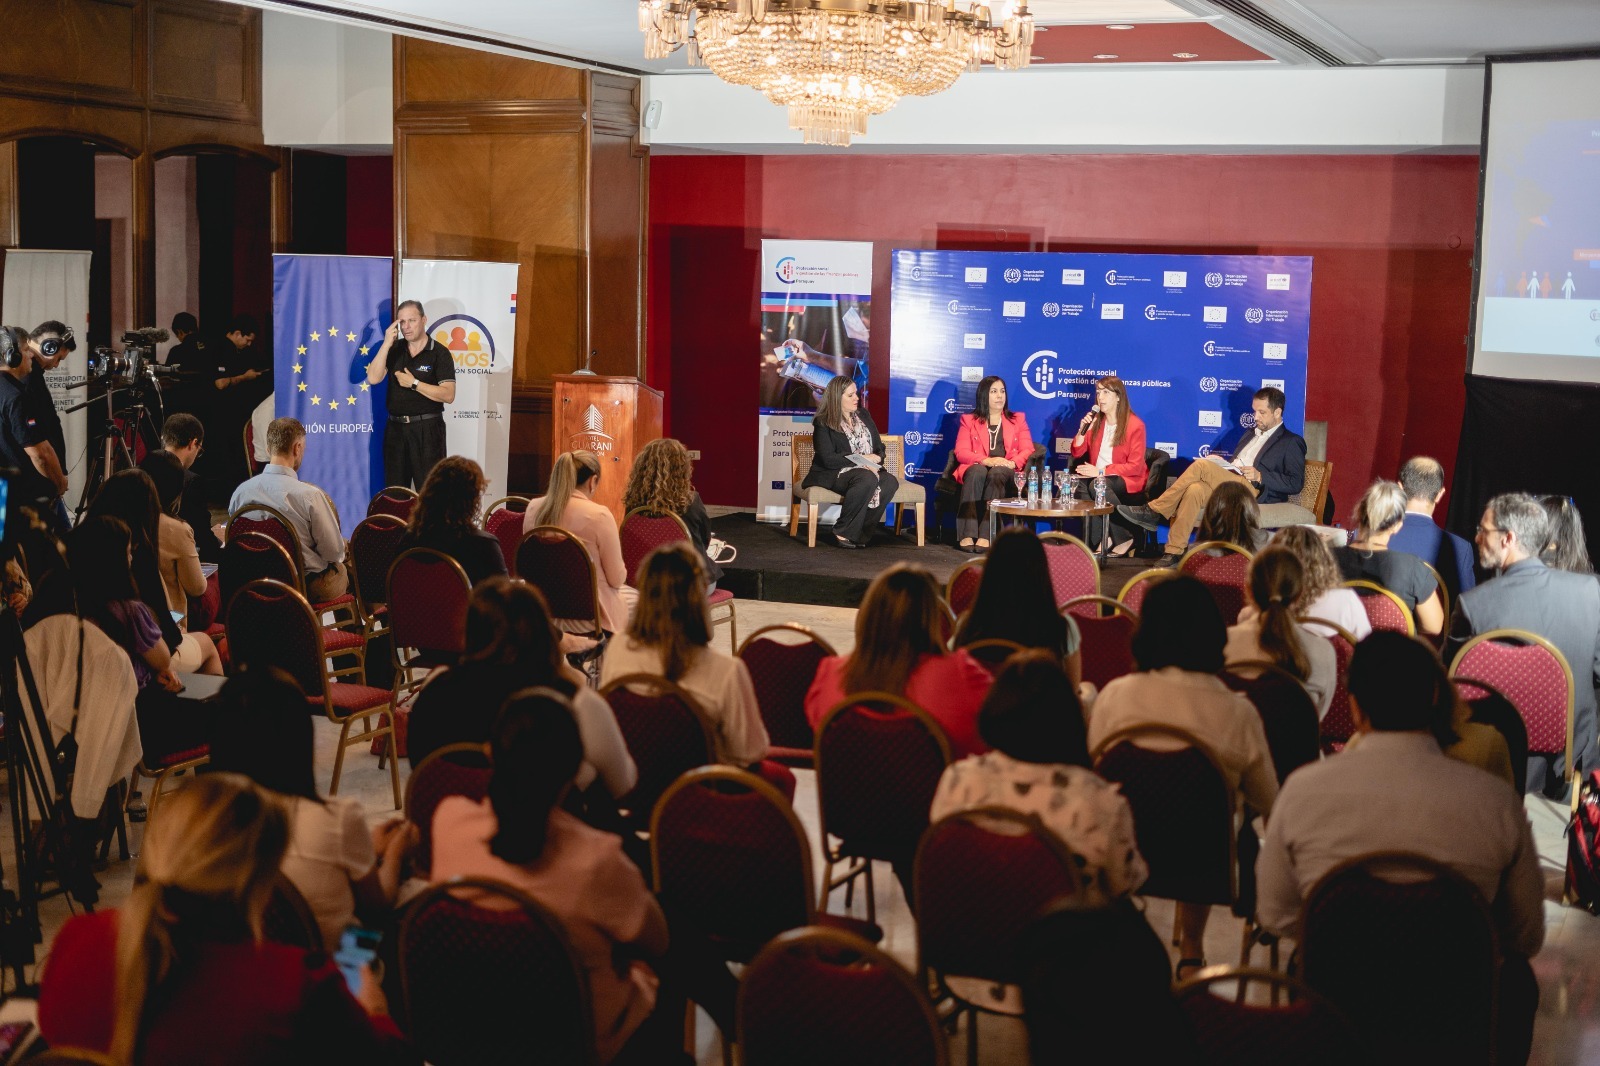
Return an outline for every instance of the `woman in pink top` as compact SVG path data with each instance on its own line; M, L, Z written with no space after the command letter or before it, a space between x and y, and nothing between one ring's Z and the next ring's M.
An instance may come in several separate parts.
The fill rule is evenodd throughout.
M822 660L804 702L807 717L814 729L826 712L851 693L878 691L901 695L926 710L945 729L955 759L987 751L977 729L977 713L992 681L989 673L963 650L946 651L944 631L945 611L932 575L921 567L898 563L879 574L868 589L857 616L855 650L850 656L835 656Z
M610 509L592 500L591 495L601 473L601 462L594 453L584 450L565 452L555 461L547 494L530 502L523 524L524 535L537 526L554 525L569 531L583 542L596 569L601 625L608 633L625 631L637 592L626 584L627 574L621 551L617 522Z
M582 759L582 744L570 709L549 690L525 690L509 700L495 722L490 747L494 770L486 800L450 796L438 806L434 817L431 879L438 884L458 877L495 879L529 895L561 920L573 949L587 972L600 1060L611 1063L655 1008L659 981L649 962L665 953L668 939L666 920L638 869L623 853L619 837L591 828L561 808L560 801L572 783Z

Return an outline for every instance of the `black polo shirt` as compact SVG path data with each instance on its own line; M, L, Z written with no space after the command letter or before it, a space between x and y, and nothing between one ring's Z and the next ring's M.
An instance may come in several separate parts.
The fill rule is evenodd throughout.
M47 433L30 407L26 383L7 373L0 373L0 464L15 468L20 472L11 489L19 500L30 502L41 499L53 499L56 495L55 485L37 470L25 449L47 440Z
M31 411L55 452L63 470L70 464L65 451L64 430L46 379L46 371L41 364L36 363L27 380L25 391Z
M452 353L431 336L422 353L412 356L408 344L402 339L391 348L387 360L387 412L392 415L442 414L444 403L423 396L418 391L400 386L395 377L398 371L407 370L424 384L436 385L456 379Z

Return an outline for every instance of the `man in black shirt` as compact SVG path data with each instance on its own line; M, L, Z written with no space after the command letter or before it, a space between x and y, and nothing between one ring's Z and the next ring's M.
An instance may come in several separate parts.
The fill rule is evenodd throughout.
M54 448L29 399L27 381L33 367L34 351L27 331L17 327L0 327L0 465L17 468L18 474L10 489L19 501L40 506L42 514L55 516L57 499L67 490L67 479Z
M207 339L200 333L195 315L185 311L174 315L169 332L179 341L167 352L165 365L180 372L183 376L165 385L163 392L163 402L168 413L193 412L210 397L201 394L202 387L208 389L215 372L212 352L208 350Z
M432 467L446 455L446 438L442 407L455 399L455 371L452 353L427 334L425 314L419 301L409 300L400 303L395 321L386 332L384 342L367 368L367 381L374 386L389 376L386 396L388 416L384 446L386 484L421 487ZM403 336L405 343L395 344Z
M27 379L27 394L30 410L54 451L59 465L65 470L68 463L62 423L46 377L46 372L55 368L77 347L72 330L59 321L48 320L34 329L29 338L33 353L33 368ZM64 526L69 525L65 502L58 497L55 508L58 521Z

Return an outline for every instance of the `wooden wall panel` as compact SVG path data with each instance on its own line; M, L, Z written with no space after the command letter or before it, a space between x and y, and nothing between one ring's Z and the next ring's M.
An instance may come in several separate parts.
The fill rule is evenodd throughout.
M135 0L0 0L0 93L61 96L127 103L139 102L143 87L144 56L141 5Z
M404 39L403 53L397 53L397 76L395 102L444 101L463 103L563 100L573 100L581 97L586 75L583 70L528 61L422 40Z
M260 51L255 19L248 9L196 0L153 0L150 16L151 55L150 96L152 106L193 115L206 115L247 122L253 111L259 114ZM205 57L205 62L171 62L172 56Z

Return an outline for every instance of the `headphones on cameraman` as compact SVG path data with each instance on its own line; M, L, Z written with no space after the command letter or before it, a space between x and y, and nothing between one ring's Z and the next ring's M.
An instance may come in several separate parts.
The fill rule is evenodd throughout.
M0 364L9 369L14 369L23 365L24 355L23 347L28 343L28 333L19 327L3 326L0 330Z
M76 351L76 343L73 331L69 326L61 336L47 338L41 341L39 345L41 352L48 357L53 357L64 348L68 352Z

